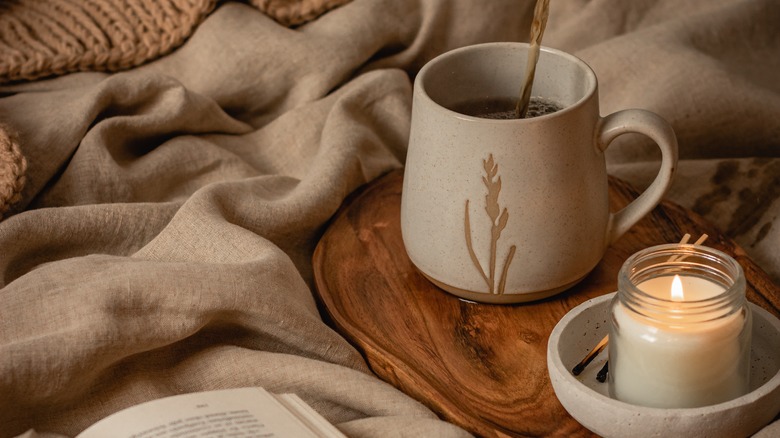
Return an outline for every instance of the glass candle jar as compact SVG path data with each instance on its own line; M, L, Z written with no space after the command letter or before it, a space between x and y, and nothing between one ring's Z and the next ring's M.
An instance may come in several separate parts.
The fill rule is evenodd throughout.
M720 251L704 246L677 244L666 244L645 249L628 258L619 272L617 295L612 299L609 341L609 393L614 398L631 404L662 408L684 408L705 406L727 401L745 394L749 389L751 329L751 314L745 296L746 284L742 268L733 258Z

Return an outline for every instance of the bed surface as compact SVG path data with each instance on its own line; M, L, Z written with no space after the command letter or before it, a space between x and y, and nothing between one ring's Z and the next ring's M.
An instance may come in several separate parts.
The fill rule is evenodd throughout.
M112 412L144 401L178 393L239 386L262 386L272 392L295 392L349 436L466 436L464 431L437 418L429 409L372 375L358 351L323 321L312 293L312 252L327 223L351 191L404 164L410 122L412 77L426 61L445 50L483 41L527 41L533 1L354 0L328 6L298 25L277 22L261 2L216 2L172 51L115 72L85 71L0 84L0 120L8 165L0 170L0 176L16 183L3 199L8 206L0 222L0 437L12 437L32 430L71 437ZM780 283L780 46L780 4L771 0L656 2L553 0L544 44L574 53L590 64L598 76L603 115L634 106L658 112L673 125L680 144L680 166L667 198L702 215L739 244L776 283ZM654 177L658 156L644 138L627 134L607 150L608 172L642 189Z

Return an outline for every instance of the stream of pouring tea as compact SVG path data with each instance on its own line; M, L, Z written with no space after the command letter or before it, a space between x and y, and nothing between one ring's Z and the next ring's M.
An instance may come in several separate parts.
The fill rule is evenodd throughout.
M522 86L520 96L515 110L516 118L524 118L528 110L530 100L530 96L539 55L541 42L542 38L549 14L549 0L537 0L535 7L533 21L531 26L530 41L527 59L525 79Z

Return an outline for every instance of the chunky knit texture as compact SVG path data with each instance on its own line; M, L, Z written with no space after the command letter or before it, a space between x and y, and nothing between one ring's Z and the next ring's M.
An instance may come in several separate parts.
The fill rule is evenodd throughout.
M0 3L0 83L33 79L79 71L118 71L136 66L165 54L182 44L195 28L216 6L218 0L17 0ZM299 25L351 0L248 0L251 4L283 25L290 26Z
M158 1L136 0L19 0L0 4L0 82L26 80L78 71L117 71L133 67L165 54L181 44L215 6L217 0L162 0Z
M21 198L21 192L25 183L25 174L27 166L27 162L20 149L15 137L9 133L9 129L0 125L0 219L2 219L4 214L16 202Z
M250 0L250 3L273 18L281 24L288 26L296 26L312 20L318 17L322 14L334 8L349 2L351 0Z

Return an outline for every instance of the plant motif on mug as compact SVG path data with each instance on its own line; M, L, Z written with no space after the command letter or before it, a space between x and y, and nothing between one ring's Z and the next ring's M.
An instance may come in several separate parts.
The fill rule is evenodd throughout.
M472 240L469 207L469 200L467 199L465 205L465 238L470 257L488 287L488 292L492 294L503 294L505 289L507 273L517 247L512 244L506 257L498 284L496 286L496 278L497 246L501 233L507 225L509 215L506 208L501 209L498 202L499 195L501 188L501 177L497 176L498 170L498 164L494 162L493 154L490 154L487 160L483 159L483 167L486 174L482 180L487 189L485 210L491 222L490 255L488 273L484 270L474 250Z

